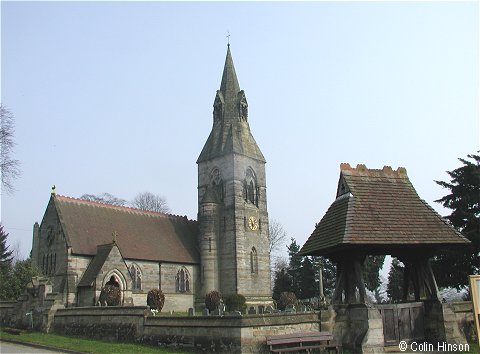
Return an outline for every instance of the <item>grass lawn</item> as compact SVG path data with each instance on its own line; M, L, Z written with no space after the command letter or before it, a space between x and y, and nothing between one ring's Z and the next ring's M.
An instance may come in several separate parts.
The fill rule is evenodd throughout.
M470 351L466 353L480 354L480 348L478 344L476 343L469 343Z
M171 349L159 348L137 344L110 342L95 340L85 339L77 337L70 337L53 334L47 334L39 332L32 332L26 331L19 335L9 334L0 329L0 339L10 339L27 343L34 343L62 349L67 349L80 352L100 354L107 353L143 354L144 353L185 353L185 351L176 351Z
M111 342L96 340L85 339L77 337L70 337L53 334L47 334L39 332L22 331L21 335L13 335L0 330L0 339L12 339L20 342L40 344L61 349L66 349L80 352L98 354L110 353L141 354L153 353L176 354L181 353L185 354L185 351L161 348L137 344ZM478 344L474 343L470 343L470 351L466 352L459 352L457 353L480 354L480 350ZM349 353L347 350L343 353Z

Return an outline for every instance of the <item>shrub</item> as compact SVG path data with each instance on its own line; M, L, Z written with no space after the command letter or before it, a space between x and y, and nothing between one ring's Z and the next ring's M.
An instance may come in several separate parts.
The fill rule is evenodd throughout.
M297 299L294 293L290 292L282 292L280 295L280 297L277 303L277 306L279 310L283 310L289 305L294 305L297 301Z
M150 289L147 295L147 304L152 310L156 310L161 311L164 305L165 300L165 296L163 292L159 289Z
M102 289L99 297L99 301L102 306L106 304L108 306L119 306L121 301L121 295L120 288L117 286L109 284L106 284Z
M225 305L227 310L230 311L240 311L241 313L245 313L247 306L246 304L246 300L244 296L240 294L229 294L225 299Z
M222 297L221 293L217 290L213 290L206 294L205 298L205 302L206 308L210 310L208 311L213 311L219 307L220 301Z

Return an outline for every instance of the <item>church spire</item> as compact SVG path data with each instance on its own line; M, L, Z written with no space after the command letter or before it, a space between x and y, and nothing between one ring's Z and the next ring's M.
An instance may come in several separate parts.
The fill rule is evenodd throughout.
M266 162L252 135L250 129L248 122L248 105L244 91L240 89L230 49L230 45L227 45L227 51L220 89L221 90L217 90L213 106L213 125L212 130L197 161L199 163L216 157L234 153L250 157L259 161Z
M240 91L239 85L234 66L229 44L228 43L227 52L222 79L220 89L226 101L227 100L232 99L236 100L238 92Z

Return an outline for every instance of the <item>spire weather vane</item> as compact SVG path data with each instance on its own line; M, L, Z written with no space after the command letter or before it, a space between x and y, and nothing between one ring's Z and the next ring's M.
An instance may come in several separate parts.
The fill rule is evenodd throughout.
M227 31L227 36L226 34L227 42L228 47L230 44L229 39L230 41L230 34L228 30Z

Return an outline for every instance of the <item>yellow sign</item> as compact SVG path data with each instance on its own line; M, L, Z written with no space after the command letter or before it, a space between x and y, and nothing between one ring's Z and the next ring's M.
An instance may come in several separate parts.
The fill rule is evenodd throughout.
M470 291L472 300L473 308L473 312L475 320L477 336L480 347L480 275L471 275L469 276L470 280Z

